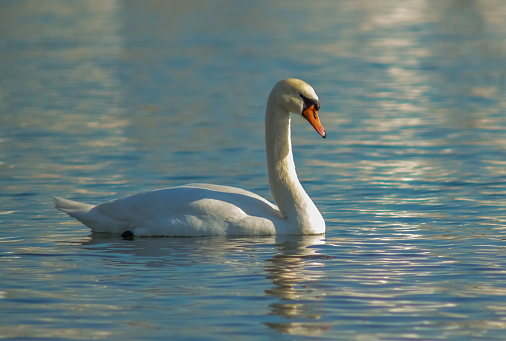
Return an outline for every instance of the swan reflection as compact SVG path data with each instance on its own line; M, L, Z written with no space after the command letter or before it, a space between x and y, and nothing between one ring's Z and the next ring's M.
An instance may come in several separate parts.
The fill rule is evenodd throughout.
M87 241L79 240L74 243L98 253L104 266L118 269L117 277L109 275L112 281L129 281L129 290L157 295L160 300L182 295L186 297L185 301L196 302L203 298L208 301L217 297L218 302L227 310L227 300L223 294L230 296L251 295L253 283L259 283L266 297L265 303L269 313L261 320L265 325L279 332L294 335L317 335L331 329L331 324L321 321L324 300L329 289L320 284L320 280L327 277L323 260L329 257L318 253L319 246L324 245L324 236L285 236L254 238L231 238L223 237L201 238L137 238L133 240L124 240L101 234L94 234ZM141 276L149 276L153 282L146 288ZM202 288L208 288L209 292L203 296ZM134 285L136 281L143 283L139 288ZM125 274L124 269L132 270L129 274ZM242 282L240 278L247 278L247 282ZM149 269L149 274L143 271Z
M319 280L326 277L323 263L318 260L328 257L317 253L318 249L311 246L326 244L321 236L305 236L282 241L276 244L279 253L267 261L266 269L267 277L274 286L264 291L269 296L279 298L278 302L269 305L271 315L277 315L290 320L276 323L266 321L264 324L283 333L308 336L317 335L331 329L331 324L318 321L321 317L322 307L322 302L327 293L327 289L319 284Z

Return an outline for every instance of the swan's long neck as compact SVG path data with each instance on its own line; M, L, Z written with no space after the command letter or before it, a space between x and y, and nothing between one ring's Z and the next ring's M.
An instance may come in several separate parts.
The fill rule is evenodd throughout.
M290 113L277 104L272 95L268 99L265 121L265 133L268 173L270 186L273 197L283 217L288 220L289 228L294 228L297 226L302 234L312 234L324 233L325 225L322 217L318 210L299 182L296 172L292 152L290 122L291 122Z

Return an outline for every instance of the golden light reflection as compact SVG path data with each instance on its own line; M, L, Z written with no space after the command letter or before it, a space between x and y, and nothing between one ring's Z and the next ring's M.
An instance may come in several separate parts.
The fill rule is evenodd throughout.
M407 23L424 22L428 20L422 16L425 11L427 4L426 0L407 0L409 1L391 2L385 6L385 2L368 2L364 9L367 10L370 15L369 20L361 26L363 30L371 30L380 27L399 26Z

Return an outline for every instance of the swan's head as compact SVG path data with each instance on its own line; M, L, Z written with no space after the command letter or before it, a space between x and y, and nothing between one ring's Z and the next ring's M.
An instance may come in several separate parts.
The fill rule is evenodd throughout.
M279 105L289 112L300 115L306 119L324 139L326 136L326 132L319 119L318 112L320 108L319 100L313 88L305 82L299 79L289 78L280 81L275 85L271 94L275 96L275 99Z

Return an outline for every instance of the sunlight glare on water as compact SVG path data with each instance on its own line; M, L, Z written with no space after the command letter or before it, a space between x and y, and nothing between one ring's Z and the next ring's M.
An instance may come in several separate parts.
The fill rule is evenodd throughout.
M0 16L0 264L0 338L10 340L148 340L233 340L242 339L308 340L503 340L506 327L506 209L505 26L506 4L499 0L477 1L396 0L246 1L45 1L3 1ZM277 80L296 76L313 85L321 101L320 117L329 136L324 140L301 118L293 118L292 129L295 161L301 182L324 216L327 224L326 236L246 238L143 238L125 241L116 236L90 235L89 229L52 208L51 195L95 204L146 190L197 182L237 186L271 199L265 167L264 114L267 95Z

